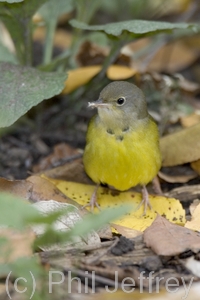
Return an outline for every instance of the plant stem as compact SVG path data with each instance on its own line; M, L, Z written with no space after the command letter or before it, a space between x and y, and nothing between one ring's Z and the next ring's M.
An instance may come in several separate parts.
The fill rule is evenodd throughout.
M43 62L43 64L49 64L51 61L53 50L53 43L55 31L57 23L57 19L53 20L52 20L48 23L46 28L47 28L46 36L45 47Z
M100 72L95 78L95 80L101 80L105 77L106 73L106 72L108 68L116 59L119 54L122 47L122 46L127 43L123 40L120 40L118 39L113 42L113 45L108 56L106 58L103 64L102 70Z
M31 66L32 64L32 25L30 20L29 18L23 22L26 24L23 26L24 30L23 34L24 42L24 57L25 55L24 64L27 66Z

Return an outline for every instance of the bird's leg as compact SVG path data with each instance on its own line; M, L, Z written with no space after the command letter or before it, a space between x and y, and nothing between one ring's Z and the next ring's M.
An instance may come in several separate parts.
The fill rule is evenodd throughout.
M152 211L152 207L149 200L149 195L147 189L145 185L143 185L142 188L142 200L139 205L138 204L137 211L144 203L144 213L141 215L143 216L147 215L146 214L147 207L149 206L149 207Z
M160 183L158 176L157 176L152 180L153 188L156 194L162 195L163 194Z
M83 208L88 207L90 207L91 211L92 212L93 212L95 205L100 211L101 209L97 201L97 192L100 185L101 184L97 184L92 195L90 199L90 202L87 204L83 206Z

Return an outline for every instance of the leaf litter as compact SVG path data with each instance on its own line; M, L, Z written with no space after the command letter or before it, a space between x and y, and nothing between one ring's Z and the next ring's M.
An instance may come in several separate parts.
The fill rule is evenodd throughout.
M149 266L147 273L153 270L155 272L160 269L166 268L166 264L165 257L168 256L168 266L175 255L181 255L191 249L190 258L194 256L193 251L198 252L199 243L196 239L198 235L193 231L190 232L193 241L184 245L184 241L188 236L188 229L176 224L173 225L172 222L184 225L185 221L185 213L179 201L175 199L169 199L165 197L157 196L150 196L150 200L154 209L157 211L162 210L161 214L167 212L161 220L168 222L168 226L175 226L174 231L174 236L169 240L167 234L161 230L160 225L155 223L158 217L157 213L149 211L146 219L141 218L141 212L136 212L137 216L127 216L111 224L116 230L133 241L134 245L134 249L124 253L120 258L124 257L124 262L132 260L136 264L140 266L144 265L145 269ZM97 252L94 249L87 253L87 259L80 263L79 268L83 270L94 271L99 275L103 275L103 277L113 277L117 269L116 262L112 268L107 269L109 260L114 258L110 252L109 247L103 247L104 242L100 242L103 248ZM84 185L76 182L70 182L46 177L46 175L42 175L42 178L45 178L55 185L57 189L64 193L67 197L77 202L82 206L88 202L94 189L94 185L89 185L87 179ZM141 194L129 191L124 193L116 193L106 188L100 188L99 192L100 196L99 202L103 209L109 206L114 207L125 203L127 199L136 207L141 200ZM153 247L158 247L162 242L159 237L159 232L164 240L166 239L166 243L163 247L163 252L166 248L172 250L165 253L161 254L161 262L156 261L158 257L156 252L150 250L151 246L147 244L143 237L142 230L147 235L146 231L152 227L155 237L152 241ZM165 279L173 275L177 278L183 278L188 269L186 261L178 259L177 264L182 264L182 271L169 269L165 271ZM187 280L194 278L194 281L198 280L195 273L191 269L191 274ZM76 168L75 164L69 171L72 173L67 175L67 180L70 180L70 176L73 176L73 167ZM131 276L134 280L138 274L135 269ZM124 269L121 275L121 279L128 274ZM105 266L103 267L97 267L95 261ZM122 244L119 248L126 249L126 246ZM181 245L177 252L177 243ZM55 178L59 178L56 173L54 169ZM179 238L179 230L183 231ZM148 254L145 249L149 249L150 252ZM170 218L169 222L164 218ZM80 180L84 176L80 175ZM117 201L118 196L121 199ZM172 215L167 213L171 211ZM135 217L135 224L133 220ZM82 251L84 252L84 247ZM154 262L152 262L152 257Z
M88 270L88 272L95 271L98 276L102 276L104 280L110 278L114 278L115 272L120 265L119 273L122 279L128 276L136 280L140 273L135 265L145 268L147 276L149 271L159 272L159 270L165 270L165 279L173 275L177 278L184 278L188 264L188 262L181 263L182 267L181 271L176 268L172 270L170 262L175 255L182 255L172 251L168 257L168 263L166 263L164 254L159 260L157 253L151 250L144 241L142 232L152 228L155 235L155 239L151 238L154 246L162 244L159 235L160 226L155 226L154 222L158 212L172 222L184 225L185 221L185 212L178 200L161 196L156 196L150 195L150 200L154 210L152 211L148 210L146 218L141 218L142 209L122 218L111 225L115 230L130 239L134 244L134 249L129 250L120 257L120 264L114 259L115 255L111 251L110 247L115 244L112 240L110 246L107 245L107 241L101 243L101 248L88 245L78 247L81 252L85 254L85 259L81 261L81 257L77 257L77 247L74 248L75 254L71 255L70 264L72 269L77 263L77 258L79 261L79 267L78 271ZM22 180L22 194L34 202L39 202L43 200L53 199L59 202L72 204L80 207L88 202L94 189L94 185L90 185L90 181L84 174L80 158L52 169L46 170L43 175L33 175L27 178L26 185ZM133 204L135 210L141 199L141 194L134 191L120 193L104 188L99 188L100 197L99 202L101 205L102 209L119 205L123 205L126 201ZM175 229L174 238L166 243L165 248L174 249L173 245L177 244L176 232L178 236L179 229ZM47 260L50 264L58 267L58 261L51 254L52 250L48 250ZM65 258L61 256L59 264L62 270L68 270L69 264ZM10 189L12 186L12 191L15 192L15 185L19 188L20 182L10 181L3 185ZM134 265L130 274L124 266L128 264L131 260ZM119 248L126 249L126 245L122 242L121 246L118 245ZM191 274L188 280L196 276L191 269ZM84 182L85 184L81 183L66 181L72 179L75 181ZM162 238L166 240L167 236L163 231ZM113 266L110 267L109 260L113 260ZM187 229L181 226L175 225L182 229L187 231ZM54 159L51 157L49 167ZM184 252L186 247L179 250ZM145 286L148 290L148 281ZM112 237L107 234L109 240ZM66 247L65 252L69 252ZM194 250L191 243L190 247ZM96 263L101 264L97 267ZM193 257L193 251L190 257ZM57 179L62 177L62 180Z

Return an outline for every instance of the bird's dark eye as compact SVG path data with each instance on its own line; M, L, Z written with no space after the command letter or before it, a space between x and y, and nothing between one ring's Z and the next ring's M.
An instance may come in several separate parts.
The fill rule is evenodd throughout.
M125 98L122 98L122 97L118 99L117 102L118 106L122 106L125 102Z

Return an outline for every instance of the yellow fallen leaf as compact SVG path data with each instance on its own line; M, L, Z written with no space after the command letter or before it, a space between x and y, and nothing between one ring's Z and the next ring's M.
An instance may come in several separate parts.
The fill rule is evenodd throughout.
M157 6L156 5L160 8L159 13L161 13L165 15L174 15L183 12L187 10L191 2L191 0L169 0L166 2L164 4L162 0L157 0L159 1L153 1L156 3L153 5Z
M109 67L107 71L107 77L112 80L122 80L127 79L131 77L136 74L137 70L126 66L117 65L113 65Z
M97 65L93 66L89 66L83 67L68 71L68 77L65 83L65 87L63 91L62 92L63 94L70 93L79 87L84 85L87 83L96 75L101 71L102 67L101 65ZM108 68L107 73L107 75L109 79L114 80L120 80L127 79L131 77L137 72L136 69L133 69L129 67L117 65L112 65Z
M68 71L68 77L65 83L65 87L63 91L61 92L64 94L70 93L79 87L89 82L93 77L99 73L102 68L102 66L98 65L94 66L92 66L82 67L77 69L71 70Z
M144 207L142 206L138 209L136 209L141 201L141 194L139 193L129 191L123 192L114 191L107 188L99 187L97 194L98 202L102 210L107 208L121 206L125 204L133 205L133 210L129 213L112 223L141 231L143 231L148 227L149 227L156 217L158 212L161 216L165 216L169 221L179 224L185 224L185 212L181 205L179 201L173 198L168 198L161 196L154 196L150 195L150 200L153 210L148 209L145 217L141 217L143 213ZM45 178L51 182L63 193L81 205L84 205L88 204L93 193L95 187L92 185L88 185L72 182L63 181L45 177ZM98 212L98 208L95 208L94 212ZM89 206L87 210L90 210Z
M127 238L133 238L143 234L143 232L133 229L123 226L116 224L110 223L112 224L110 224L113 229L113 232L119 233Z
M200 123L197 123L199 124L190 127L168 135L163 137L160 139L160 143L161 151L163 159L163 166L174 166L179 165L190 162L200 159L200 141L199 137L200 127Z

